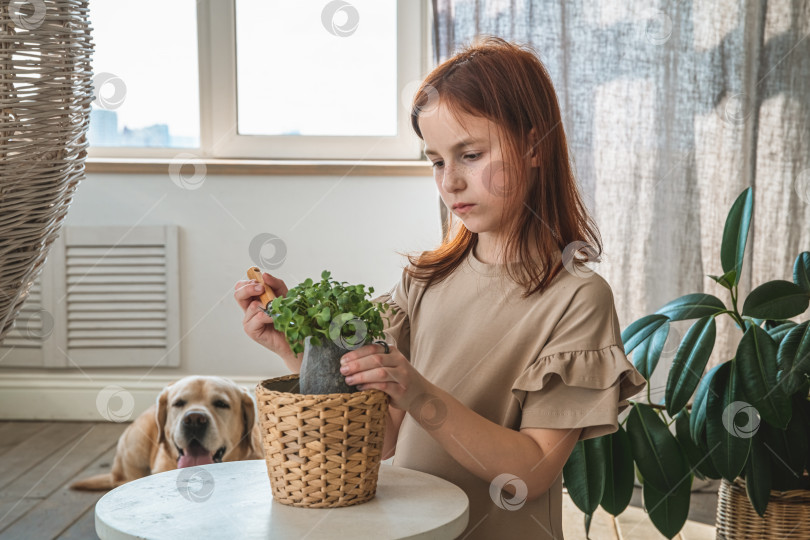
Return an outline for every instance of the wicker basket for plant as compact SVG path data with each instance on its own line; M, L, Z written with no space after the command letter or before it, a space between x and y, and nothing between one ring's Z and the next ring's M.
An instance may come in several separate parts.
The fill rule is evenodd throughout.
M0 2L0 146L0 343L10 330L42 268L52 244L57 238L77 186L84 177L90 107L93 97L91 58L93 47L87 0L44 0L36 2Z
M367 502L375 496L379 469L383 448L385 425L389 396L380 390L373 389L349 393L325 394L305 394L295 393L298 389L298 374L263 381L255 387L265 458L274 498L281 503L297 507L328 508L346 506Z
M803 489L784 491L771 490L769 502L764 517L757 514L746 494L745 480L737 477L732 485L726 479L722 479L719 489L716 519L716 538L729 540L742 539L762 539L766 538L785 539L810 539L810 490Z

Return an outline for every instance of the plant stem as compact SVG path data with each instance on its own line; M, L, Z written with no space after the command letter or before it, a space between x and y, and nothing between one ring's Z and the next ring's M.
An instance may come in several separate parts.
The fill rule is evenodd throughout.
M666 410L666 406L661 404L657 404L648 402L649 403L643 403L643 404L657 410ZM685 409L691 410L692 404L689 404L685 405ZM634 404L641 403L643 402L641 402L629 401L629 403Z
M745 324L738 310L737 303L737 295L738 289L736 285L730 289L732 301L733 308L732 318L737 321L742 331L745 332Z
M715 314L715 318L716 317L722 314L727 314L736 322L737 322L742 330L745 331L745 325L744 320L740 314L734 311L730 310L724 310Z

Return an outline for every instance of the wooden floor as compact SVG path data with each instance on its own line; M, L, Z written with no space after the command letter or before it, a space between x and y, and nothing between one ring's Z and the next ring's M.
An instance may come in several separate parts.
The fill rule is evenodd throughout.
M91 539L97 538L94 525L94 505L104 492L83 492L71 490L66 486L77 478L108 471L112 464L117 440L128 424L88 422L0 422L0 540L28 538ZM599 508L593 517L590 539L650 540L664 537L657 532L640 506L640 488L636 489L630 506L616 519ZM714 539L714 516L716 505L716 486L709 486L704 492L692 492L689 521L677 539ZM565 494L563 522L566 540L584 539L583 515Z
M654 526L646 513L641 507L641 489L636 486L630 505L620 515L615 517L598 507L592 519L588 539L593 540L663 540L667 539ZM703 490L691 492L690 509L687 522L673 540L716 540L715 527L714 527L717 496L717 484L713 481ZM584 515L574 504L564 491L563 502L563 532L566 540L585 540Z
M0 539L38 538L83 539L96 538L94 520L94 504L105 492L82 492L71 490L66 486L77 477L109 471L111 467L117 440L128 424L83 422L1 422L0 427Z

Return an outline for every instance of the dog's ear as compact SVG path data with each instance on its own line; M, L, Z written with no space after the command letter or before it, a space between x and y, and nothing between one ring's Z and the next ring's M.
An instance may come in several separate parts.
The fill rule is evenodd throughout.
M243 430L240 442L243 448L243 455L250 455L251 453L259 457L263 456L259 432L256 428L256 418L254 404L252 397L246 388L240 386L240 391L242 408Z
M156 420L158 432L158 437L157 444L159 445L163 443L165 439L165 425L167 417L168 403L169 388L167 385L161 392L157 398L156 403L157 406L156 411Z
M156 403L157 407L156 412L156 420L158 431L158 437L157 444L159 445L163 443L165 439L165 426L167 417L168 405L168 396L170 387L183 379L176 379L168 384L161 392L157 398Z

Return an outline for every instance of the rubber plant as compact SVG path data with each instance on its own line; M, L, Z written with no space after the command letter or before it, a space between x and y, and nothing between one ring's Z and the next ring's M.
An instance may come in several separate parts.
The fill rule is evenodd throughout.
M793 266L793 281L773 280L753 288L739 307L738 286L753 207L753 192L750 186L739 195L726 218L721 247L722 276L708 276L729 291L729 303L706 293L687 294L664 305L654 313L636 320L621 332L625 353L632 356L634 365L648 381L646 403L629 400L630 411L613 434L578 442L563 471L564 481L574 503L585 513L586 535L597 506L615 516L623 512L632 497L635 473L641 485L644 506L654 526L669 539L679 532L687 520L693 477L733 481L737 476L745 480L747 498L760 516L764 516L772 490L810 489L806 470L810 470L810 323L790 320L804 314L810 303L810 252L799 253ZM649 380L659 360L673 321L695 320L679 344L669 370L663 403L651 403ZM743 334L734 356L705 372L715 343L716 317L729 316Z
M331 272L323 270L320 282L315 282L310 278L290 289L284 297L277 297L266 307L266 311L273 319L274 328L283 333L294 354L304 353L299 379L299 387L302 394L326 394L358 391L355 385L347 385L339 371L339 359L344 354L385 336L383 318L387 320L389 311L394 314L398 308L387 303L373 302L367 298L374 292L373 286L366 291L364 284L353 285L331 279Z

